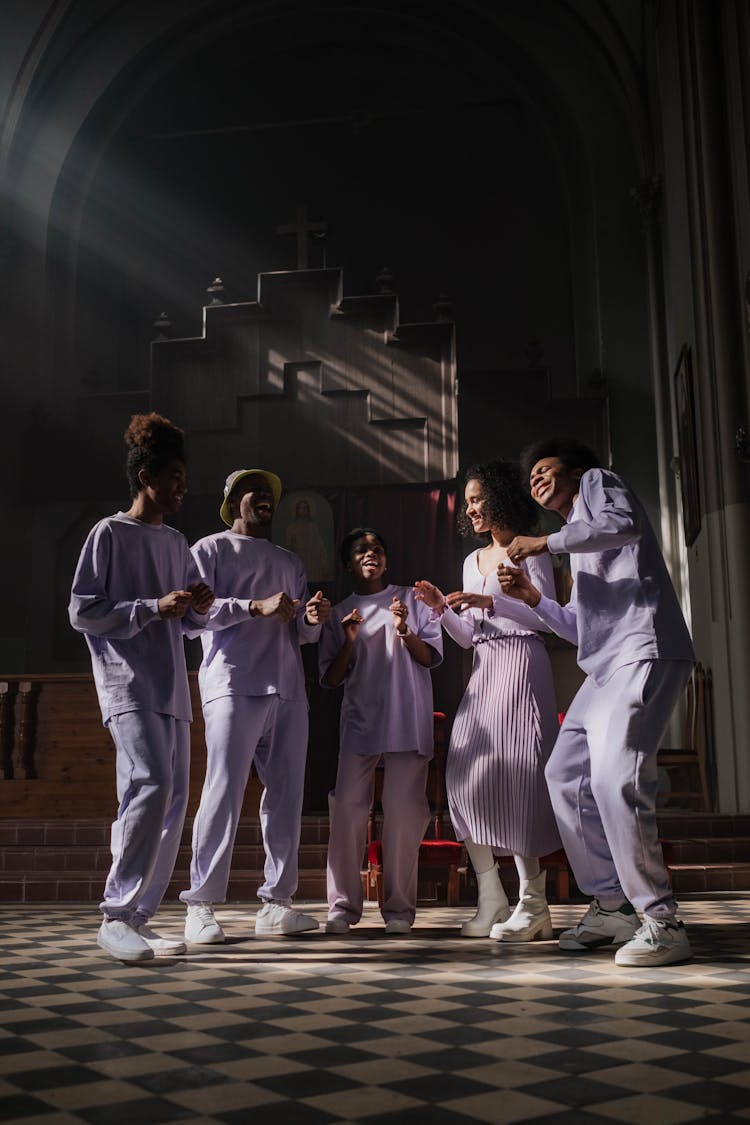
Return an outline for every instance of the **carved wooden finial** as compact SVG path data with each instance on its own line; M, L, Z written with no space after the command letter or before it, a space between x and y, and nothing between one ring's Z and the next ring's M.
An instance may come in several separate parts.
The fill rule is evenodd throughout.
M155 340L159 341L169 339L171 332L172 325L166 312L162 311L152 325L157 334Z
M532 339L527 343L524 354L529 368L537 368L541 365L544 355L544 351L543 347L538 340Z
M210 286L206 290L212 305L223 304L226 292L224 284L221 278L217 276L213 280Z
M453 308L451 299L444 293L440 293L433 305L433 309L436 321L449 322L453 320Z
M376 292L384 294L394 292L395 279L393 274L389 267L383 266L380 271L375 280L376 286Z
M628 190L628 195L631 203L639 213L642 231L647 232L652 220L656 217L661 200L662 186L662 181L659 175L644 178Z
M588 388L592 397L605 397L607 389L605 375L598 367L592 370L588 383Z

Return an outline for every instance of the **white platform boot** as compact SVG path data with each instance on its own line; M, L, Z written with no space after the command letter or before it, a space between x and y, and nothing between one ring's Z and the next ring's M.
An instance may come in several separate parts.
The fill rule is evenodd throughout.
M497 866L493 864L488 870L476 874L478 891L477 913L461 927L461 937L488 937L495 922L504 922L510 918L510 906L500 878Z
M489 935L494 940L509 942L530 942L538 938L549 941L553 935L551 918L545 895L546 871L542 871L534 879L521 881L519 901L512 915L506 922L502 922L493 926Z

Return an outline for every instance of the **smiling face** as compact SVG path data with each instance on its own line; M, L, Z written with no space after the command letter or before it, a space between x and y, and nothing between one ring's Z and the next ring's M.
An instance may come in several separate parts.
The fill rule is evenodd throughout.
M144 486L144 491L148 499L157 511L164 515L173 514L180 511L187 489L185 463L178 457L169 461L154 475L149 474L146 470L141 470L139 477Z
M239 520L248 534L252 534L254 529L260 530L270 528L274 507L274 498L271 486L263 474L255 473L242 478L230 495L230 510L234 520Z
M559 457L545 457L536 462L531 470L529 479L531 496L544 509L554 511L564 517L568 514L578 493L582 474L582 469L569 469Z
M385 549L376 535L368 533L355 540L351 547L348 568L354 576L355 584L371 590L384 587L382 580L386 569L387 561Z
M490 532L490 524L488 512L489 505L483 489L482 483L476 479L471 479L466 483L465 494L466 516L471 524L473 532L477 535Z

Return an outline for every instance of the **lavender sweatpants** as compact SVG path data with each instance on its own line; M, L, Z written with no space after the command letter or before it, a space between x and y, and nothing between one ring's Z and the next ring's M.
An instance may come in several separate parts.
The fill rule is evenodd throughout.
M429 760L415 752L400 752L374 756L342 752L339 759L335 790L329 793L330 828L327 870L327 888L329 917L342 919L352 924L359 921L363 912L362 859L366 843L368 814L373 798L376 766L383 758L384 774L382 798L383 820L382 842L384 891L382 913L384 920L399 919L413 923L416 907L419 847L429 820L429 807L425 793Z
M580 688L567 713L545 771L563 844L581 892L610 902L627 898L636 909L656 918L672 915L676 909L658 839L656 812L658 746L674 706L689 678L693 664L683 661L649 660L622 666L600 687L589 677Z
M136 913L145 920L156 913L173 872L183 828L189 789L190 744L189 723L161 713L137 710L110 717L108 726L116 748L118 812L111 831L112 865L107 879L101 909L106 918L128 920Z
M234 842L252 762L264 787L260 805L260 820L265 851L264 882L257 893L262 900L289 903L298 885L298 863L308 730L308 714L306 701L287 701L274 694L256 697L237 695L221 697L204 705L207 758L206 776L194 824L190 890L181 892L180 899L185 903L222 902L226 899Z

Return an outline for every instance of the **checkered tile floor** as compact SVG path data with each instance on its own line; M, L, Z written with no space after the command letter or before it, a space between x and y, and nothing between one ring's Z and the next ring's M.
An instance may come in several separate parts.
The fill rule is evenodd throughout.
M217 912L230 937L229 943L129 968L109 959L95 945L97 915L88 907L0 907L0 1011L0 1121L57 1125L79 1122L136 1125L175 1121L293 1125L336 1122L430 1125L538 1121L580 1125L633 1121L656 1125L705 1120L750 1121L750 896L683 903L696 955L693 963L653 970L615 969L611 951L565 957L553 942L511 947L457 938L457 925L472 912L465 909L423 909L410 937L385 939L378 913L369 904L363 924L344 938L317 933L293 939L254 939L252 909L228 907ZM180 933L183 910L170 906L158 917L159 930ZM553 907L556 928L576 922L581 906ZM324 921L325 909L316 903L310 910Z

